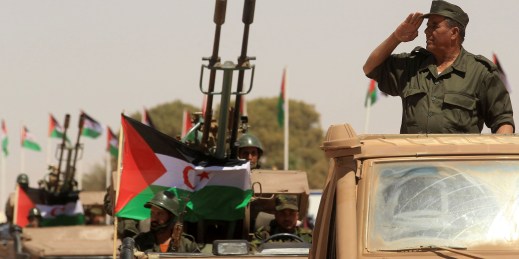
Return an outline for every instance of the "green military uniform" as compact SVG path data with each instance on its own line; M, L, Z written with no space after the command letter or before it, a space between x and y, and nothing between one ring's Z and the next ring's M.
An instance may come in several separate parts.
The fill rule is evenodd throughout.
M134 237L140 233L139 226L139 221L134 219L120 217L115 218L118 222L117 227L117 234L118 238L122 240L126 237ZM113 207L114 201L115 191L112 184L107 189L105 194L104 199L103 207L106 214L113 216Z
M252 242L252 245L257 247L267 239L273 235L278 234L285 233L292 234L301 238L305 242L312 243L312 230L296 226L289 230L284 228L277 223L278 218L278 214L276 214L276 219L270 221L269 226L262 226L258 228L254 234L254 238ZM280 195L282 194L276 196L275 201L275 209L279 212L285 210L289 210L293 212L299 211L298 203L298 197L295 195ZM288 237L277 239L271 241L282 241L280 242L289 241L297 241ZM297 222L293 221L294 225Z
M156 243L154 232L150 231L149 232L141 233L135 237L135 248L142 252L161 252L160 245ZM192 241L194 238L184 233L183 233L180 241L180 245L178 251L174 251L173 246L173 239L169 245L167 252L193 253L199 252L199 249L196 243Z
M483 127L483 123L495 133L502 124L509 124L514 126L513 113L509 94L498 74L497 67L490 61L484 57L471 54L462 48L460 54L451 66L438 75L434 56L425 49L417 47L411 53L393 54L387 60L371 72L368 77L376 80L381 91L393 96L400 96L402 100L402 106L403 112L400 133L406 134L417 133L480 133Z
M486 58L467 52L462 46L459 54L450 67L438 74L436 63L434 55L421 47L417 47L410 53L396 54L392 55L367 75L378 82L380 90L390 95L402 97L402 111L403 109L400 133L481 133L484 123L494 134L502 124L511 124L515 130L512 107L509 94L494 64ZM444 1L436 0L432 2L430 12L421 17L428 18L432 15L439 15L457 22L464 32L469 22L469 16L458 6Z

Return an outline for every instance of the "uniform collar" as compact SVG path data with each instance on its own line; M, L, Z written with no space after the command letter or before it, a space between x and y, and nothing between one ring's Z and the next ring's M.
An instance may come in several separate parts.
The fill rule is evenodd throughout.
M461 72L463 74L465 74L467 70L467 62L465 62L465 60L467 56L467 51L462 47L460 50L460 54L458 55L456 59L451 66L444 71L443 74L450 73L454 70ZM424 61L424 66L420 69L421 71L425 70L429 70L432 75L435 69L432 68L436 67L435 62L434 55L431 54L433 53L427 52L429 54L425 62Z

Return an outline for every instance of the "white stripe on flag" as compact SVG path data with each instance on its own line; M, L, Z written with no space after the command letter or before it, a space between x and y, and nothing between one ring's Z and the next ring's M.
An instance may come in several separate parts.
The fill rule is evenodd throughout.
M217 166L205 167L206 168L199 166L195 167L191 164L183 160L166 155L156 154L158 158L166 169L168 171L157 179L153 184L163 186L174 187L190 191L200 190L201 189L208 185L216 186L235 187L243 190L247 190L251 188L250 175L250 163L248 162L240 166L226 167ZM193 169L185 169L189 167Z

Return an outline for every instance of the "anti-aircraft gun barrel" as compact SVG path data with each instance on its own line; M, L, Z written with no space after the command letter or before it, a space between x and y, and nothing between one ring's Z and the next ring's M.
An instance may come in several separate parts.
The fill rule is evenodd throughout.
M242 20L244 24L244 28L243 37L242 43L241 54L238 58L238 67L243 67L249 60L254 58L247 57L248 42L249 34L249 27L253 22L255 6L255 0L245 0ZM240 112L240 108L242 104L242 97L243 85L245 70L239 70L237 86L237 90L235 102L235 107L232 122L231 134L230 141L231 151L230 158L237 158L237 150L238 148L235 144L237 137L238 131L238 127Z
M58 188L60 178L62 161L63 159L63 154L66 148L67 137L66 133L69 126L70 119L70 115L66 114L65 116L64 127L62 138L59 151L60 151L59 157L58 164L56 179L53 186L54 190L57 190Z
M83 127L84 121L84 114L81 114L79 119L78 130L78 135L77 135L75 147L68 150L67 161L67 165L62 189L60 191L65 192L71 191L74 184L75 173L76 169L76 163L81 145L80 142L80 138L82 134ZM71 157L73 153L73 158Z
M225 17L227 2L227 0L216 0L215 6L214 23L216 24L213 47L213 52L211 58L203 58L209 61L209 68L211 69L208 90L208 94L206 104L206 109L204 119L204 126L202 138L202 146L206 145L208 140L209 134L212 118L212 107L213 95L211 94L214 90L214 88L216 77L216 71L214 67L216 63L220 62L220 57L218 56L220 40L221 29L221 25L225 22Z

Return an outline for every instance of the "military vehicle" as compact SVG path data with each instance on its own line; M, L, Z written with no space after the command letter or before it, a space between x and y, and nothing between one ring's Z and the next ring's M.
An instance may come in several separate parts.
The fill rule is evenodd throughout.
M357 135L350 125L331 125L321 147L330 161L330 167L319 209L313 236L313 243L309 257L314 259L355 258L519 258L519 139L519 135L451 134L408 135L376 134Z
M133 238L124 238L120 251L116 251L120 258L185 258L197 257L206 258L212 257L223 258L278 258L282 257L299 258L306 258L311 244L303 242L299 237L288 234L282 238L293 239L297 242L266 242L253 249L250 244L255 228L269 224L274 217L275 206L274 199L276 194L290 194L298 196L300 216L301 220L305 218L308 207L309 188L306 173L302 171L291 171L255 169L251 171L251 180L253 195L241 219L228 221L205 219L195 222L186 221L178 223L183 231L193 236L201 249L201 253L134 253ZM248 118L240 114L241 97L252 91L254 71L255 67L249 61L256 59L247 55L249 28L253 21L255 0L244 0L243 19L244 29L241 53L236 64L231 61L221 62L218 53L221 27L225 20L226 0L216 0L214 20L216 26L212 57L204 58L210 64L202 66L200 80L200 91L207 96L206 110L203 116L199 114L193 118L193 127L182 140L186 146L218 159L237 160L239 143L237 135L247 133L248 125ZM212 119L213 96L220 96L220 105L218 121ZM221 90L215 90L216 78L216 73L223 73ZM251 74L250 86L247 90L243 88L246 72ZM209 70L209 86L204 87L204 70ZM232 81L234 72L238 72L236 88L234 91ZM234 109L231 104L231 96L234 96Z
M29 198L23 202L31 203L32 211L36 208L41 211L41 220L38 227L23 226L23 228L14 224L21 224L15 220L13 225L4 228L10 233L11 237L4 239L6 250L0 252L1 258L54 258L58 259L73 258L112 258L113 244L113 226L105 225L104 215L92 212L97 211L103 213L102 209L104 192L80 192L75 177L75 167L82 148L80 138L83 125L83 114L79 120L79 129L76 144L72 146L67 137L67 131L70 117L67 113L65 118L64 129L61 143L56 150L58 162L58 166L49 166L49 172L39 183L39 188L28 188L23 191ZM15 210L15 219L17 214L23 215L23 207L28 207L20 203ZM101 220L94 221L94 216L100 216ZM69 218L71 211L75 213Z

